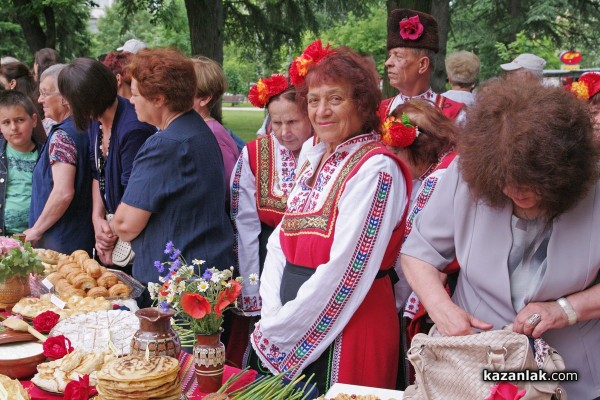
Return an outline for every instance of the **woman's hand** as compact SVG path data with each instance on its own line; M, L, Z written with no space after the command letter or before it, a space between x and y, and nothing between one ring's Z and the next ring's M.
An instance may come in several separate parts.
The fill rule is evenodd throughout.
M110 249L103 249L99 248L98 243L96 243L96 248L98 257L102 263L102 264L106 266L110 266L113 265L112 260L112 252L113 252L112 248Z
M468 313L463 309L451 302L449 302L443 306L437 307L428 310L430 317L434 322L439 333L443 336L461 336L476 333L474 329L487 330L491 329L493 325L476 318Z
M513 331L519 333L535 338L539 338L545 331L552 329L559 329L568 326L568 318L566 314L558 303L554 301L548 302L540 302L530 303L519 312L514 321L513 326ZM535 323L535 318L531 318L534 314L538 314L540 318L538 323Z
M103 219L94 221L94 229L95 233L96 247L99 251L102 250L112 250L117 242L118 237L113 232L109 225L108 221Z
M32 242L33 246L35 243L41 239L42 235L42 233L34 227L28 229L23 232L26 236L25 241L28 242Z

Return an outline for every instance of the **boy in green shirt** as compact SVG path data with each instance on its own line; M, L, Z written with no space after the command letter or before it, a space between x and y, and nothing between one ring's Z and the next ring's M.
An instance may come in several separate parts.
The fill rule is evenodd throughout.
M11 90L0 92L0 130L2 134L0 141L0 235L9 236L15 233L20 233L28 228L29 214L31 199L33 170L38 158L38 149L32 138L33 129L37 124L37 115L33 104L29 98L21 92Z

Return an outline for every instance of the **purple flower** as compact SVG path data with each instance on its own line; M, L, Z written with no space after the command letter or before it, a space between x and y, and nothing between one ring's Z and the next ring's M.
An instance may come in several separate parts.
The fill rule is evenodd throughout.
M169 269L169 272L172 273L178 271L178 270L181 266L181 264L180 260L176 259L178 260L173 261Z
M168 312L170 308L167 302L166 301L162 301L159 303L159 307L162 312Z
M166 244L164 252L164 254L168 254L172 253L174 249L174 245L172 241L168 241Z
M159 261L154 261L154 266L157 270L159 274L162 274L164 272L164 268L163 264Z
M172 255L170 257L171 260L177 260L181 255L181 251L178 249L173 249Z
M203 279L208 281L209 280L211 279L213 274L212 273L209 269L206 269L202 276Z

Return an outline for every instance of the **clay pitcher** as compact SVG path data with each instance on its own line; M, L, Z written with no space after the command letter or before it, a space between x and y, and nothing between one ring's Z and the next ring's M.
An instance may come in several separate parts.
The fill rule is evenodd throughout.
M174 313L172 309L165 313L158 308L150 307L138 310L135 314L140 319L140 329L134 334L131 344L131 353L135 354L139 353L144 354L148 351L150 356L158 356L163 355L178 358L181 348L180 340L178 334L172 329L170 321Z

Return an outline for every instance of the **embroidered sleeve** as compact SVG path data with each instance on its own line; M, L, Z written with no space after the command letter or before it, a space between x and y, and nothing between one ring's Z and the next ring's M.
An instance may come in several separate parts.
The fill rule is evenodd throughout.
M415 216L409 215L409 224L410 231L402 247L401 253L417 258L434 266L439 270L443 270L455 257L455 224L454 203L468 202L472 198L455 198L459 187L460 175L458 169L458 156L449 166L427 202L427 206Z
M76 166L77 164L77 150L76 145L72 138L63 130L57 130L54 134L49 145L49 159L51 165L57 162L70 164Z
M268 256L264 267L261 294L263 301L262 317L251 337L251 343L264 364L274 373L287 370L295 365L300 367L289 374L293 375L318 358L343 330L368 293L379 269L394 228L399 224L408 198L402 174L393 160L384 156L374 156L365 163L354 177L347 182L338 204L339 213L334 228L335 233L329 262L319 266L314 274L300 288L296 298L282 306L279 300L279 291L282 269L281 260L276 258L278 239L273 236L269 239Z
M236 163L231 179L231 219L233 223L235 238L235 252L238 262L240 274L244 279L248 279L251 274L259 275L259 237L261 226L256 204L256 181L251 169L248 157L248 150L245 146ZM261 301L259 294L259 285L243 285L241 310L247 315L260 315Z

